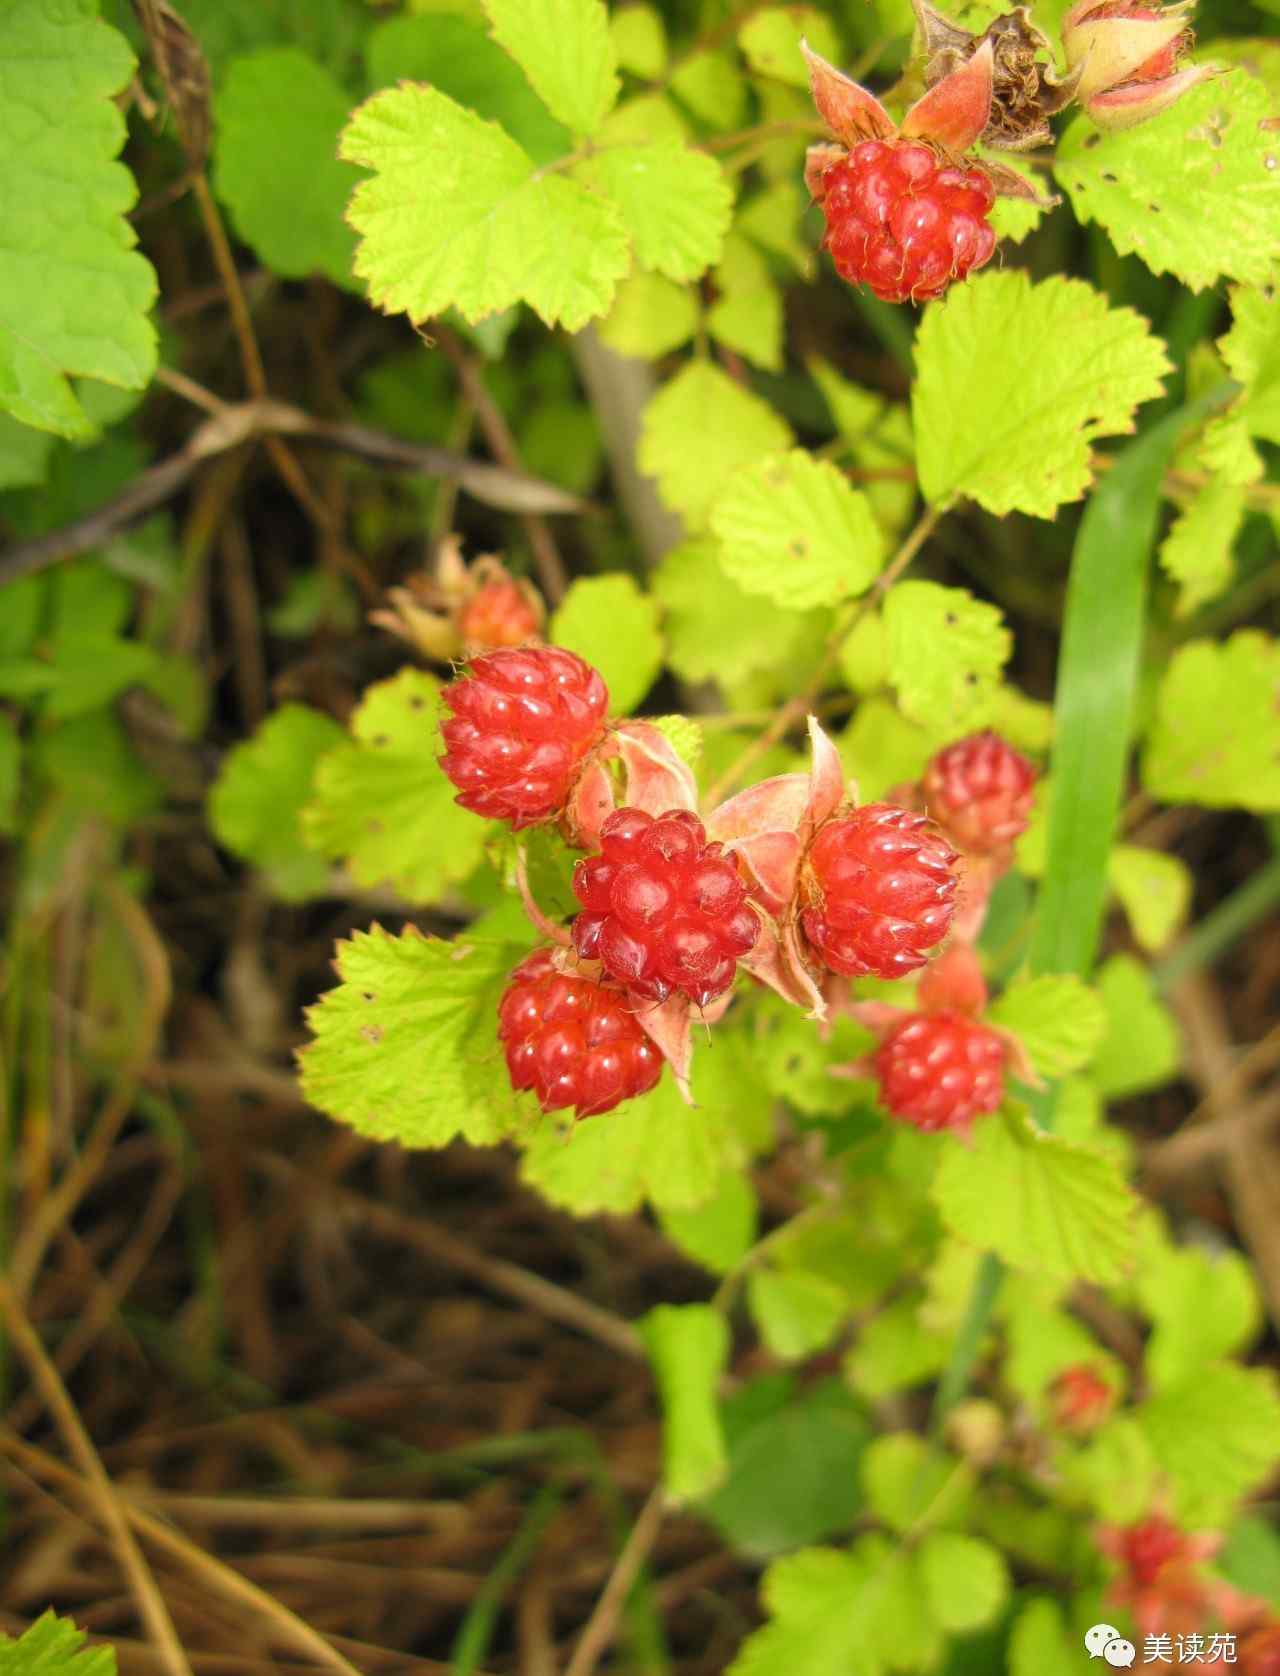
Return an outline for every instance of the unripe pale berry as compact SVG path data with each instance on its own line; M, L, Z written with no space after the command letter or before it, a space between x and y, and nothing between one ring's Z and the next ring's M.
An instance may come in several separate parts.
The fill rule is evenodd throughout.
M655 818L637 808L617 809L601 827L601 853L576 864L572 887L583 907L572 926L573 945L581 958L600 960L606 973L635 994L661 1003L675 991L704 1007L732 984L738 958L750 950L759 934L760 921L747 903L747 888L732 857L717 843L707 843L703 824L689 811L672 811Z
M954 913L957 854L936 827L923 816L892 805L870 803L821 827L807 854L802 879L804 902L800 923L810 946L830 969L844 976L902 977L923 965L928 951L944 938Z
M509 576L486 581L458 612L458 632L465 646L479 650L518 646L537 634L541 626L541 616L527 590Z
M887 1033L874 1057L882 1104L894 1115L923 1131L953 1130L965 1132L976 1116L996 1110L1003 1099L1004 1044L993 1031L959 1014L951 1013L909 1014Z
M601 675L573 653L557 647L537 646L494 651L472 659L463 677L443 689L442 700L452 713L441 729L447 749L440 763L459 792L456 802L478 815L508 821L515 830L554 817L564 806L584 755L602 738L609 696Z
M548 950L537 950L514 971L499 1006L499 1034L513 1086L519 1091L533 1090L545 1112L571 1108L579 1118L607 1112L622 1101L652 1090L661 1075L662 1056L639 1024L626 996L620 990L587 978L558 972Z
M864 284L886 302L920 302L941 296L950 285L989 261L997 240L988 219L995 197L990 177L981 169L952 166L924 143L898 139L870 140L858 144L823 172L817 190L827 226L825 244L841 277L853 284Z

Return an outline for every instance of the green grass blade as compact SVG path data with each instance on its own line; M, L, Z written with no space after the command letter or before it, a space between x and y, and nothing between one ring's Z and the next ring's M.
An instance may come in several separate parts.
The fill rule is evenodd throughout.
M1181 429L1231 392L1227 385L1151 425L1118 456L1097 487L1085 511L1074 548L1067 594L1055 700L1054 778L1045 873L1030 950L1030 971L1088 976L1097 951L1107 895L1106 865L1116 828L1130 748L1134 701L1143 641L1150 556L1156 534L1161 479Z

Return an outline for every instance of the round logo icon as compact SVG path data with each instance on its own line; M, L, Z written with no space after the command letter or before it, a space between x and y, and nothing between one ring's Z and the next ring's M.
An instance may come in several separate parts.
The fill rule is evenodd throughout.
M1103 1623L1093 1625L1085 1634L1083 1641L1091 1659L1104 1657L1108 1643L1121 1641L1120 1632L1113 1626Z

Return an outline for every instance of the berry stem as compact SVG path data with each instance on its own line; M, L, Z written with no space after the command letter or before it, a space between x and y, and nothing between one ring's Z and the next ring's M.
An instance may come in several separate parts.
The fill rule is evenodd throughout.
M827 641L813 677L806 687L779 710L770 724L730 765L705 794L704 807L713 809L737 786L755 763L794 726L800 723L812 708L839 656L843 644L867 610L881 598L902 575L953 503L949 501L927 507L872 587L854 606L851 612L835 625Z

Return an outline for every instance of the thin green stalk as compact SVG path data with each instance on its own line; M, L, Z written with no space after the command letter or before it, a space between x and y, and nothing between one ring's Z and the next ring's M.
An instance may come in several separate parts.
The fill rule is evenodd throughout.
M931 1430L936 1436L947 1416L960 1400L967 1389L1005 1272L1003 1263L993 1253L985 1253L980 1262L963 1319L952 1348L951 1354L935 1393L931 1417Z
M515 1536L499 1558L475 1596L455 1639L451 1657L452 1676L470 1676L487 1653L504 1597L509 1588L534 1558L548 1524L562 1503L563 1491L554 1485L545 1487L536 1497Z

